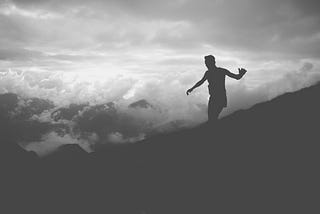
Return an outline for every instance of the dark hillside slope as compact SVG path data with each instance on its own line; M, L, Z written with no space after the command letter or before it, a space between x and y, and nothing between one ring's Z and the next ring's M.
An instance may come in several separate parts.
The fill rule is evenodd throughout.
M16 206L9 206L13 211L21 209L25 214L29 211L43 213L51 211L57 213L215 213L319 213L319 154L320 84L296 92L285 94L267 102L259 104L247 110L239 111L220 120L216 126L204 124L192 129L154 137L134 144L105 147L89 155L76 146L68 146L43 159L37 159L32 155L21 155L10 162L20 162L15 166L16 175L21 177L6 181L6 188L10 197L5 204L12 203ZM28 182L25 182L23 173L27 174Z

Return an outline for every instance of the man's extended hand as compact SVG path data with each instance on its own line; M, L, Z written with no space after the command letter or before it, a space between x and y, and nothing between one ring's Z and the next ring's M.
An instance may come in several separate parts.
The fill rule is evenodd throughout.
M239 69L241 68L238 68L239 74L243 76L243 75L248 71L243 68Z
M189 95L192 91L194 89L191 88L187 90L186 94Z

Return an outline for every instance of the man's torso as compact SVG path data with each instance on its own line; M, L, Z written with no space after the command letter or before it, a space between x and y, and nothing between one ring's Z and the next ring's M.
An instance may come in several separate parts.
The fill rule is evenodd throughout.
M208 70L206 73L207 77L207 81L209 82L208 89L209 87L209 93L211 96L214 95L221 95L221 96L226 94L225 83L225 72L223 68L220 68L218 67L212 70Z

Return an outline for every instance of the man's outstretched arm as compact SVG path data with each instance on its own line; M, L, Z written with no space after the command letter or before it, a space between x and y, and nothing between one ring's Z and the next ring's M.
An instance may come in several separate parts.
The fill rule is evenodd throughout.
M196 83L193 87L187 90L186 94L189 95L189 93L190 93L196 88L202 85L207 79L207 73L205 73L202 79Z
M225 68L226 75L230 77L238 80L242 78L247 71L245 69L241 68L242 69L238 68L239 74L235 74L231 72L226 69Z

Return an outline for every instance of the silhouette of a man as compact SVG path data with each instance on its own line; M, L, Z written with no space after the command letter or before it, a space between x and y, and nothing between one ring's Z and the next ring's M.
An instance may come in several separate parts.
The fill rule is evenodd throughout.
M227 106L227 100L225 84L225 77L226 75L230 77L238 80L242 78L247 71L242 68L238 68L239 74L232 73L226 69L218 67L216 65L215 56L209 55L204 57L205 59L205 64L208 69L205 73L202 79L195 84L192 88L188 89L186 93L188 95L196 88L200 86L207 80L209 84L208 87L210 96L208 106L208 121L211 123L216 123L219 115L223 109L223 108Z

